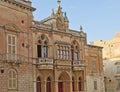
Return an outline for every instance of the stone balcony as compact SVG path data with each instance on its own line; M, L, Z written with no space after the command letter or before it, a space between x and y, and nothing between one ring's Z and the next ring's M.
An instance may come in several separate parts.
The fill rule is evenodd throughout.
M47 58L38 58L37 62L36 62L38 70L39 69L53 69L53 59Z
M86 65L85 64L84 60L74 60L73 63L73 70L84 70Z
M24 56L16 54L1 54L0 56L0 60L7 63L18 63L19 64L24 62L25 58Z

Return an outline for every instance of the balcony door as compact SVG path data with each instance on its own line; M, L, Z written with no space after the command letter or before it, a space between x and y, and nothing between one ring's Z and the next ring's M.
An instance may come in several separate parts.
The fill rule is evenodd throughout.
M41 58L42 56L42 52L41 45L37 45L37 49L38 57Z

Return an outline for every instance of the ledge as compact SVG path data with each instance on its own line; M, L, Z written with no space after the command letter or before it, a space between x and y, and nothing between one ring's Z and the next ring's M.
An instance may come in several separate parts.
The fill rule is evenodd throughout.
M35 11L36 9L28 5L21 3L24 2L29 2L30 4L30 1L23 1L19 2L15 0L0 0L0 1L5 2L11 4L12 4L21 8L24 9L31 11Z

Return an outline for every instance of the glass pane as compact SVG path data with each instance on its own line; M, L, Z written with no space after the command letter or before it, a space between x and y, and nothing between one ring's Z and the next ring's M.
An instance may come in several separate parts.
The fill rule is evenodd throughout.
M75 52L75 56L74 59L77 60L78 60L78 52Z
M44 57L45 57L49 56L47 55L48 53L47 49L48 51L47 46L44 46Z
M16 83L17 83L15 78L14 80L13 78L13 88L16 88Z
M12 71L10 71L9 74L9 78L12 78Z
M15 46L12 46L12 53L15 54L16 50Z
M8 39L8 44L11 44L11 36L9 34Z
M38 58L42 57L42 49L41 45L37 45L37 52Z
M12 45L15 45L15 37L12 37Z
M120 80L118 78L118 89L120 89Z
M16 78L16 72L13 71L13 78Z
M13 80L9 79L8 87L11 88L12 88L12 81Z
M120 67L117 67L117 73L120 73Z
M97 81L94 81L94 90L97 90Z
M8 49L8 53L11 53L11 46L9 44Z

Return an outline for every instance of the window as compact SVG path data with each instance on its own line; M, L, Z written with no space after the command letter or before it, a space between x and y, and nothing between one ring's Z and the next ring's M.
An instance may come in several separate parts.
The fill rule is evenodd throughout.
M46 92L51 92L51 80L49 76L47 79L46 88Z
M82 81L80 76L78 84L79 90L80 91L82 91Z
M7 53L10 54L16 54L17 52L17 42L16 44L17 40L16 42L17 38L15 35L8 34L7 37Z
M117 89L120 89L120 79L118 79L117 82L118 82L117 85Z
M74 77L72 77L72 88L73 92L75 91L75 87L74 82L75 84L74 79Z
M37 81L36 88L37 92L41 92L41 81L40 77L37 77Z
M43 53L44 51L44 57L48 57L48 48L46 40L44 43L44 47L42 48L44 48Z
M37 50L38 56L39 58L43 56L42 55L41 45L37 45Z
M57 46L57 59L59 59L68 60L69 58L69 47L67 46Z
M10 69L12 70L9 70L8 75L8 89L17 89L17 73L14 69Z
M74 60L74 53L72 52L74 52L72 48L71 51L71 60Z
M74 55L74 60L78 60L78 52L75 52Z
M118 66L117 69L117 73L120 73L120 66Z
M43 58L41 57L46 58L48 57L48 45L46 41L44 39L43 41L39 40L38 41L37 50L37 54L38 58Z
M92 72L95 73L97 72L96 61L93 61L92 64Z
M97 90L97 81L94 81L94 90Z

